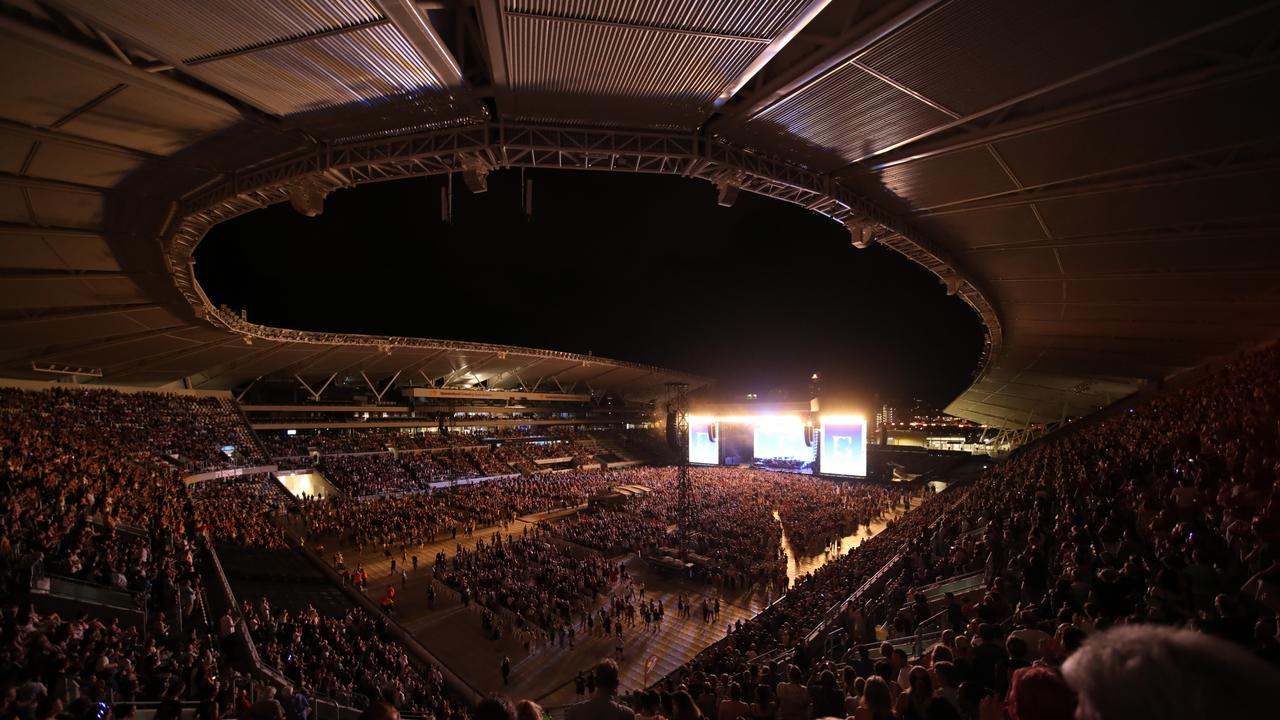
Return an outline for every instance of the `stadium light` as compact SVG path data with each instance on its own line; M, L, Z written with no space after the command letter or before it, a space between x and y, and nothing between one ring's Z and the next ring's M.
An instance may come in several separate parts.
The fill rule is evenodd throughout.
M307 217L316 217L322 214L324 209L324 202L330 190L313 177L307 177L288 187L286 191L290 203L294 210Z
M718 193L717 204L722 207L732 207L737 200L740 188L737 184L726 182L717 182Z
M464 183L472 193L482 193L487 191L487 168L470 167L464 169L463 174Z
M462 172L464 184L473 193L482 193L487 191L487 177L492 168L483 158L473 156L464 160L462 164Z

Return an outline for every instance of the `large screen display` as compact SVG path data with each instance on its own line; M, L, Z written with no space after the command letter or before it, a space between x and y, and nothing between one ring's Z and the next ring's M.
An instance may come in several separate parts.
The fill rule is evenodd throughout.
M718 423L711 418L698 418L690 417L689 422L689 462L699 464L707 464L712 465L719 464L720 460L718 428Z
M866 419L858 416L831 416L821 418L821 452L819 458L820 472L824 474L844 475L866 477L867 471Z
M806 470L811 472L815 456L815 448L806 441L804 424L797 419L770 420L762 418L756 422L754 429L754 458L756 462L767 467L792 470Z

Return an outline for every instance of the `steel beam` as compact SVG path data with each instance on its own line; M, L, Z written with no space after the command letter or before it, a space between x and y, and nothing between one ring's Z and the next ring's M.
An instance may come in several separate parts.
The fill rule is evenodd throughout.
M292 346L290 343L278 343L258 351L247 357L232 362L207 375L196 384L197 388L205 386L216 379L245 366L250 365Z
M1191 93L1244 81L1278 71L1277 54L1270 55L1227 66L1200 70L1075 103L1024 118L976 130L955 138L949 138L898 153L888 153L889 158L871 165L869 169L877 172L895 166L929 159L1047 130L1104 115L1167 100Z
M765 48L761 50L746 68L726 86L712 103L712 111L717 110L723 106L747 84L815 18L828 6L831 0L811 0L804 10L786 27L775 37L770 40Z
M671 26L629 23L628 22L543 14L519 11L504 11L505 17L597 27L678 35L683 36L764 45L771 43L773 38L701 30ZM830 1L824 0L823 4Z
M1068 180L1040 184L992 194L979 198L960 200L915 210L913 214L922 217L933 217L1023 206L1043 202L1050 202L1109 193L1133 191L1207 180L1219 180L1280 170L1280 158L1253 162L1243 162L1207 168L1144 176L1129 179L1081 183ZM1157 164L1171 161L1163 159L1152 163Z
M245 47L184 59L181 64L190 67L232 58L263 51L335 36L389 24L391 20L385 17L349 25L332 27L321 30L268 41Z
M188 348L151 355L140 359L136 362L106 372L104 377L116 377L130 373L140 372L155 365L180 359L210 349L242 341L237 337L220 337Z
M945 0L911 0L906 2L895 2L874 13L825 45L798 64L799 70L782 77L767 85L749 102L731 111L709 125L714 133L727 126L748 121L787 97L822 79L832 72L839 70L844 64L884 38L941 4Z
M465 84L460 66L436 31L427 21L423 13L409 0L372 0L375 4L417 51L421 58L447 88L461 89Z
M64 312L54 312L0 320L0 328L10 328L39 323L98 318L151 310L160 307L152 303L140 303L125 305L116 305L88 310L72 310Z
M46 357L68 353L97 352L172 333L190 327L182 324L177 324L159 328L149 329L103 338L97 338L83 342L42 347L39 355ZM39 347L37 346L21 346L13 349L21 349L25 347Z
M1012 107L1026 101L1068 86L1204 35L1224 28L1280 6L1280 2L1274 0L1244 10L1121 56L1086 69L1069 76L1041 86L924 131L880 149L868 152L846 164L845 169L873 157L878 157L957 127L961 127L981 118Z

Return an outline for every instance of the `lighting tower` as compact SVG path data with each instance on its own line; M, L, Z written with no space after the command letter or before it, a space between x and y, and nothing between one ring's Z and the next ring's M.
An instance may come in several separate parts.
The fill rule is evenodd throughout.
M694 519L693 493L688 465L688 449L689 437L687 383L671 382L666 384L669 390L668 422L674 422L674 444L678 454L677 481L680 542L682 551L687 555L690 548L689 536Z

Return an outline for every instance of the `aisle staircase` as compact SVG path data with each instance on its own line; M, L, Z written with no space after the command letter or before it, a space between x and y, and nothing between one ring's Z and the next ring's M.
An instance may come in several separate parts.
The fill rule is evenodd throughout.
M265 445L254 430L246 414L236 401L229 397L220 397L219 401L228 412L239 418L246 435L252 444L256 458L250 464L267 463L271 462L272 458Z

